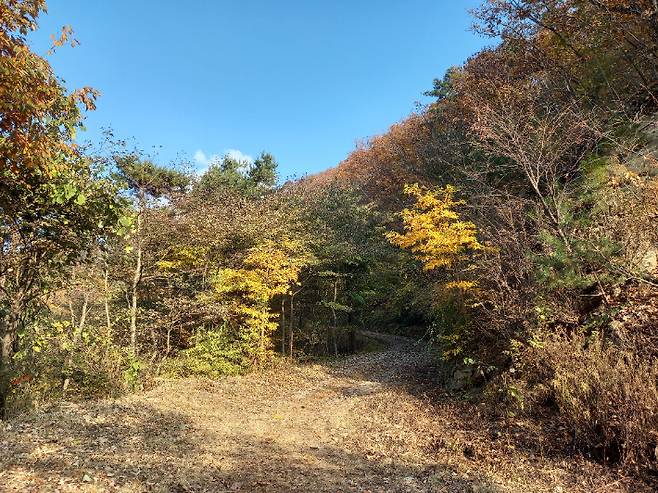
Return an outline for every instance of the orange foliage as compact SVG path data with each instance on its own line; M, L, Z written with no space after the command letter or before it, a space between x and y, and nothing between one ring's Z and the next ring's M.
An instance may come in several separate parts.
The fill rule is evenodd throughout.
M422 153L431 136L426 114L412 114L410 117L392 126L386 133L372 138L352 152L349 156L336 167L311 177L306 181L314 186L322 186L334 181L350 183L362 189L367 198L391 205L391 200L402 200L400 192L406 183L419 181L418 177L423 167L423 158Z
M36 28L36 18L45 8L45 2L41 0L19 1L11 0L0 3L0 71L3 75L0 80L0 171L10 171L16 179L20 179L21 170L36 170L48 174L57 169L58 164L77 152L72 142L76 129L81 125L80 104L87 110L93 109L97 92L87 87L69 94L57 78L46 60L31 51L26 40L26 35ZM64 28L60 38L54 40L55 45L60 45L70 38L71 28Z

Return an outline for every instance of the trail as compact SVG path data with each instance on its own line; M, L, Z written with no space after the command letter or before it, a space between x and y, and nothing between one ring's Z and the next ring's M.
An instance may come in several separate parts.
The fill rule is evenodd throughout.
M581 460L544 457L539 446L525 450L505 435L481 427L475 406L456 404L437 391L435 354L409 339L366 333L387 346L380 351L360 354L324 364L291 365L218 381L198 380L173 380L163 382L151 391L114 400L64 405L12 421L0 434L0 491L27 491L280 492L496 492L639 491L609 476L607 472Z

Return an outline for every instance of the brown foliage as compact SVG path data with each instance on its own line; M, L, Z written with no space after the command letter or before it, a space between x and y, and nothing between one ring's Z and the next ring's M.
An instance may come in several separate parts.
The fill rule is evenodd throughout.
M68 94L53 72L47 60L33 53L27 44L25 36L36 27L36 18L45 8L45 2L41 0L20 1L11 0L0 5L0 70L3 75L0 80L0 171L9 170L20 180L21 170L37 169L47 173L61 165L62 156L69 157L75 153L75 146L69 142L76 127L81 125L79 104L92 110L97 93L90 87ZM63 31L63 37L67 37L70 31Z
M601 336L593 338L557 336L549 341L536 355L538 359L537 364L548 374L543 378L548 383L563 420L574 430L574 441L606 460L621 460L628 465L651 465L655 467L657 463L656 449L658 443L658 362L652 358L647 359L608 343Z
M422 114L412 114L410 117L394 125L384 134L373 137L360 146L335 168L311 177L311 181L318 183L329 183L334 180L350 183L360 188L369 200L375 200L385 206L399 207L402 203L401 192L404 184L417 181L424 166L423 154L431 137L430 129L426 116Z
M573 95L586 93L595 103L609 108L627 104L629 96L642 106L646 104L655 108L657 100L655 94L658 77L656 58L658 54L658 6L654 0L522 0L518 1L500 0L487 0L475 13L477 20L476 28L480 33L502 37L510 47L523 50L540 66Z

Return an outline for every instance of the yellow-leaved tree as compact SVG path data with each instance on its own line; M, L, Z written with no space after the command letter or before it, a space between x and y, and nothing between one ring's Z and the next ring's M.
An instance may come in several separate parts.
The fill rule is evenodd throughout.
M462 200L455 200L456 188L450 185L432 190L424 188L416 184L404 186L404 193L415 200L414 204L401 212L404 233L392 232L386 233L387 239L396 246L411 251L423 264L425 270L433 270L439 268L454 268L456 264L468 259L470 252L484 248L477 239L477 228L472 222L462 220L455 208L466 203ZM455 280L446 284L446 287L468 289L475 286L475 281Z
M275 296L289 293L292 287L297 284L301 270L312 261L312 256L300 241L285 239L277 242L268 240L250 249L244 259L242 266L238 269L228 268L219 271L213 282L216 293L228 304L229 311L238 329L246 351L254 362L262 362L268 357L271 346L270 335L277 327L276 319L277 315L271 311L271 302Z

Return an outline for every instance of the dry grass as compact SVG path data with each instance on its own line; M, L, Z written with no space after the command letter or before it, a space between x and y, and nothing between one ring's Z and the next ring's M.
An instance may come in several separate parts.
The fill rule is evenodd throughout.
M584 337L565 337L551 339L541 351L543 364L551 373L549 384L562 418L573 428L575 444L606 461L615 461L631 468L656 467L658 443L658 361L652 358L646 358L607 343L600 337L593 337L586 341Z

